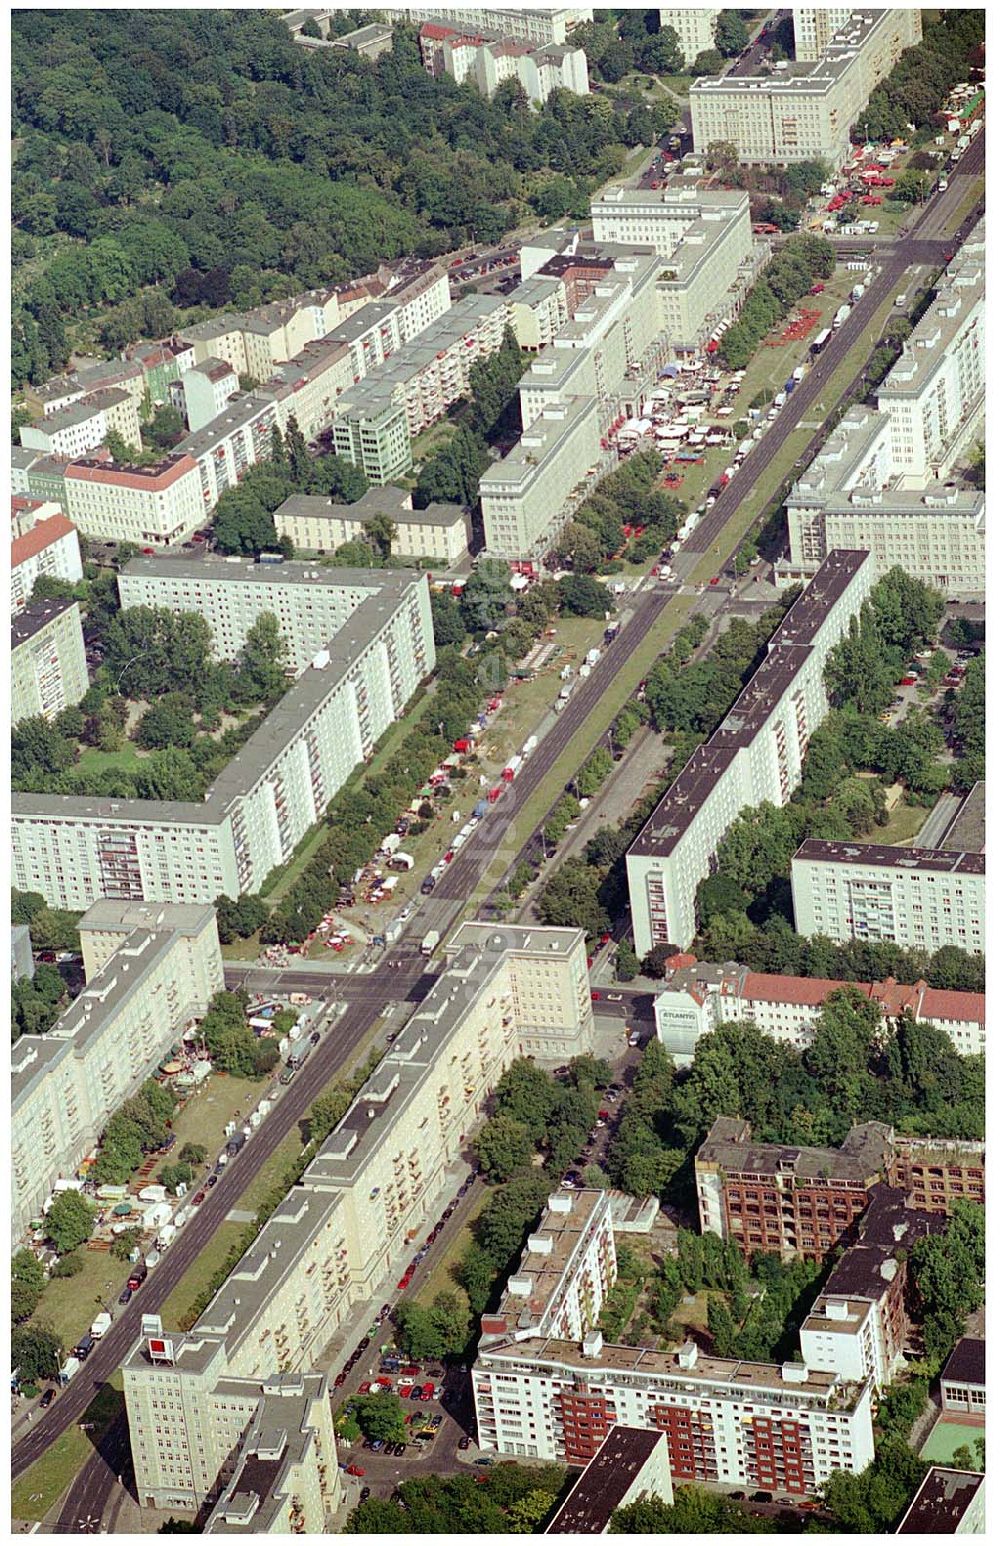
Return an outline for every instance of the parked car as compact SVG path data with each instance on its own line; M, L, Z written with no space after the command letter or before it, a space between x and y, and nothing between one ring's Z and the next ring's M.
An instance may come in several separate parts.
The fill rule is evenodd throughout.
M48 1408L52 1403L56 1396L56 1392L54 1388L48 1388L42 1396L40 1405L43 1410Z
M471 1447L472 1439L468 1436L463 1436L459 1441L458 1448L463 1451L467 1450Z
M365 1472L364 1468L352 1462L346 1469L347 1474L357 1477L365 1476Z
M118 1303L122 1305L126 1305L129 1303L132 1296L133 1290L127 1286L122 1291L118 1299Z

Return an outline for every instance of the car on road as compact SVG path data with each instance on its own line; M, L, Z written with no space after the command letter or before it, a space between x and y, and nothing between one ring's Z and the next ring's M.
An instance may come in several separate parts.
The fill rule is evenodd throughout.
M43 1410L48 1408L56 1398L56 1389L50 1388L43 1393L41 1400L40 1405Z
M206 1189L212 1189L217 1183L219 1178L217 1174L213 1172L208 1178L206 1182Z
M407 1445L404 1443L397 1443L392 1448L392 1452L394 1456L399 1457L406 1455Z
M371 1488L366 1485L361 1490L359 1496L359 1502L365 1502L371 1495Z
M347 1375L346 1371L341 1371L336 1377L334 1381L335 1388L341 1388L346 1381Z
M192 1206L198 1207L205 1201L206 1191L203 1189L196 1193L192 1201Z
M118 1303L122 1305L127 1305L130 1301L133 1291L127 1285L122 1291L118 1299Z
M471 1446L472 1441L470 1437L466 1435L459 1440L458 1448L463 1451L468 1450Z
M357 1477L361 1477L365 1475L365 1469L355 1463L352 1463L346 1467L346 1474Z

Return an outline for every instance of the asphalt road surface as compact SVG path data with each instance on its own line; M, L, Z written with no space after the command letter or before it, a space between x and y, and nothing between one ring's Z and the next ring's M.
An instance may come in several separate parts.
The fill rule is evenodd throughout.
M193 1262L201 1254L243 1192L338 1069L348 1059L372 1023L377 1006L366 1000L348 1003L344 1013L323 1034L323 1039L240 1153L229 1162L216 1185L173 1244L74 1378L45 1414L41 1415L12 1449L12 1475L16 1478L71 1424L80 1420L96 1393L118 1367L139 1338L141 1315L156 1312ZM424 968L416 962L398 973L399 983L409 973L414 981Z
M79 1421L94 1396L139 1339L141 1315L156 1311L208 1243L246 1187L363 1037L380 1002L409 990L425 970L419 956L405 956L405 942L398 952L408 963L394 972L392 994L373 975L372 994L359 990L243 1150L227 1166L218 1183L69 1386L12 1449L12 1476L20 1476L71 1423ZM763 510L780 491L782 478L767 475L774 456L819 396L836 368L860 338L869 335L873 316L886 297L895 291L910 264L941 262L981 214L979 207L963 223L962 232L949 234L946 229L967 193L961 183L985 172L984 131L949 173L949 190L931 199L909 232L878 255L882 270L794 393L794 411L782 413L743 464L685 546L685 552L709 553L728 521L752 495L755 511ZM654 626L673 591L650 590L639 595L635 613L572 698L521 773L477 829L427 901L441 917L456 916L502 846L503 833L615 679L635 645ZM421 907L418 927L436 926L429 905ZM801 459L810 460L826 437L820 430ZM729 555L720 555L720 569Z

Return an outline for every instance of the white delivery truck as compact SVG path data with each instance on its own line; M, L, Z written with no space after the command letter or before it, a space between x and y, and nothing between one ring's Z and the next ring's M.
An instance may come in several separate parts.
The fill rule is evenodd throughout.
M430 930L424 937L421 944L421 954L426 957L431 956L440 942L440 932L436 930Z
M101 1312L96 1318L92 1324L90 1330L90 1335L95 1341L100 1339L106 1332L110 1330L112 1323L112 1316L107 1312Z

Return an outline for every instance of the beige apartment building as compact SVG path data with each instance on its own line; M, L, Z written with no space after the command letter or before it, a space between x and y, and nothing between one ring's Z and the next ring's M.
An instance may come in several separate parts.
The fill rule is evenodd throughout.
M715 28L720 12L719 8L705 8L690 6L673 8L659 8L660 29L671 27L677 35L685 66L691 65L700 53L716 49Z
M442 1194L452 1183L448 1173L483 1113L489 1095L509 1063L535 1048L540 1061L559 1063L593 1048L593 1021L583 933L575 930L465 924L448 944L448 967L360 1091L348 1112L189 1333L160 1336L158 1352L145 1337L123 1363L124 1384L140 1500L156 1507L196 1508L235 1476L234 1452L256 1409L256 1394L279 1376L305 1376L355 1304L376 1298L409 1243L434 1214Z
M13 1195L12 1234L15 1242L38 1213L56 1180L72 1178L86 1155L93 1149L109 1117L156 1066L186 1027L204 1012L212 995L223 986L222 962L213 907L154 906L97 901L79 923L87 985L45 1036L22 1035L12 1048L11 1135Z
M412 494L390 485L384 488L369 489L360 500L349 506L338 504L322 496L292 495L273 513L277 535L288 537L298 552L324 554L334 552L341 544L364 537L366 524L376 515L386 515L395 529L391 547L397 557L427 558L449 568L467 553L471 537L470 516L463 506L434 503L419 511L412 508Z
M657 286L660 302L660 327L675 352L687 352L705 345L712 332L734 318L754 276L754 247L748 195L742 192L672 188L653 190L615 187L591 202L595 241L652 248L667 261L658 265Z
M27 603L11 622L11 725L15 726L23 720L40 716L52 721L63 708L77 704L88 690L89 682L79 602L66 600L48 600Z
M851 19L852 7L792 7L795 59L798 64L818 60L828 48L834 36Z
M695 153L702 154L714 143L731 143L742 162L754 165L782 165L816 158L838 167L850 152L850 132L875 87L890 71L904 50L921 40L920 10L908 8L854 10L815 62L780 67L770 75L708 77L692 83L690 98Z
M144 546L168 546L187 540L204 521L206 510L197 463L192 456L182 451L169 454L157 465L148 467L120 466L109 460L85 459L72 462L65 468L65 505L67 517L86 535Z
M486 545L490 553L507 558L540 557L562 529L597 478L601 468L600 424L596 397L572 397L543 410L504 459L488 467L479 484Z

